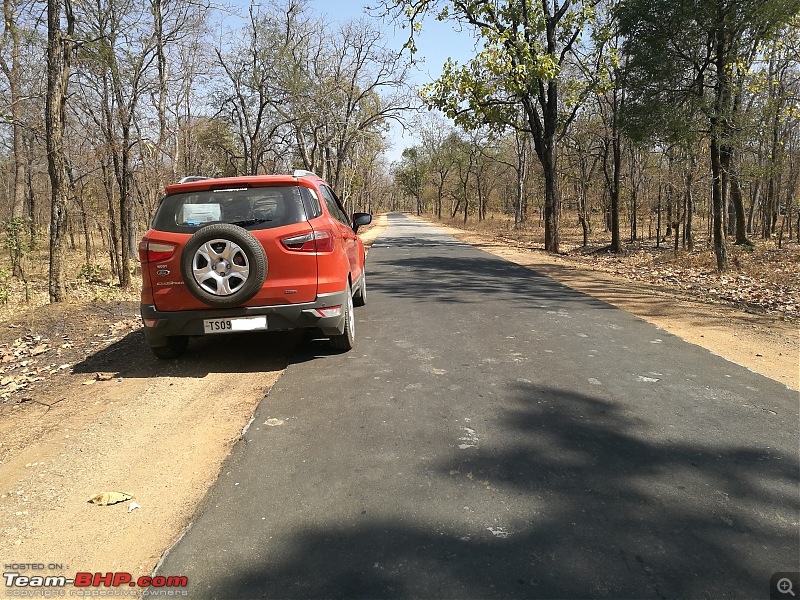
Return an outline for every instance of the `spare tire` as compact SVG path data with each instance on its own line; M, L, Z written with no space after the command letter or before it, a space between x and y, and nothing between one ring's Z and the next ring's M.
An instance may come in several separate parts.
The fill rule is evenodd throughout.
M267 260L263 247L253 235L241 227L232 224L218 223L201 228L190 238L184 247L181 257L181 272L185 285L196 298L209 306L217 308L227 308L241 305L249 300L261 289L267 275Z

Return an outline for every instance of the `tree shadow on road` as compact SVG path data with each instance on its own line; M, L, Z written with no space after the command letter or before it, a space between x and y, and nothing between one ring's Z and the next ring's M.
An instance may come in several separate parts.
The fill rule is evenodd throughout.
M370 290L384 292L393 296L415 300L420 299L460 304L501 301L507 301L514 305L530 306L543 300L548 306L580 303L587 308L615 308L610 305L568 287L534 270L511 263L483 252L472 249L469 256L454 256L450 253L437 252L435 247L425 256L402 257L394 255L385 259L370 256Z
M767 439L742 438L738 430L725 445L706 443L701 432L691 430L664 436L658 424L635 418L613 401L551 388L517 383L509 391L512 408L497 415L497 429L489 441L467 451L455 447L435 460L434 483L422 505L399 505L395 515L378 517L354 512L345 524L318 515L302 529L283 534L285 525L277 515L227 556L230 576L209 580L203 569L189 576L196 597L243 598L587 598L745 598L768 597L771 573L795 568L800 551L798 540L798 488L797 423ZM466 508L459 522L430 520L440 502ZM203 564L202 537L195 537L190 564ZM277 557L272 547L278 543L286 550Z

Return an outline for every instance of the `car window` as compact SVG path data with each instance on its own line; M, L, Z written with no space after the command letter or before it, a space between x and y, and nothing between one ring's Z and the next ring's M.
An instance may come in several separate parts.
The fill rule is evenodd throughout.
M348 226L352 226L349 220L332 190L325 185L321 185L320 188L329 211L333 217Z
M305 203L307 215L309 219L318 217L322 215L322 211L319 198L315 190L311 188L300 187Z
M226 223L235 224L249 230L267 229L297 223L307 220L306 213L298 186L273 186L249 188L213 190L172 194L163 199L154 218L152 226L156 230L179 233L192 233L205 225L212 223Z

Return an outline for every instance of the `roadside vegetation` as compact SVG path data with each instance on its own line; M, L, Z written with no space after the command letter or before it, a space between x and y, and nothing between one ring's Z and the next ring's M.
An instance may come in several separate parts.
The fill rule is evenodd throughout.
M137 243L157 207L164 185L191 174L218 176L313 170L331 182L353 211L407 210L487 230L507 241L587 260L593 266L675 286L694 294L794 316L797 309L796 272L800 227L800 0L594 0L514 1L379 0L359 19L341 23L319 15L306 0L272 0L231 11L206 2L100 0L96 2L4 0L4 22L0 45L0 102L5 106L0 151L0 239L7 262L0 272L0 302L7 305L136 298ZM436 81L414 88L415 36L432 18L450 23L475 41L475 57L465 65L448 60ZM411 126L417 139L394 165L386 165L389 122ZM409 35L404 49L392 47L383 31L399 24Z

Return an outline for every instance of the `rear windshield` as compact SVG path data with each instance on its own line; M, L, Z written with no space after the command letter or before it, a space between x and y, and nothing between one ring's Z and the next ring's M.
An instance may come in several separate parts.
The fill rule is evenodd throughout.
M203 226L214 223L228 223L238 225L249 230L267 229L301 222L307 220L298 185L215 190L172 194L163 199L157 211L152 224L154 230L178 233L193 233Z

